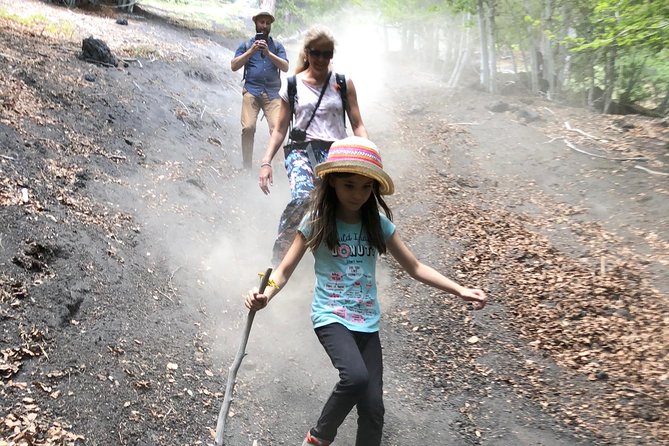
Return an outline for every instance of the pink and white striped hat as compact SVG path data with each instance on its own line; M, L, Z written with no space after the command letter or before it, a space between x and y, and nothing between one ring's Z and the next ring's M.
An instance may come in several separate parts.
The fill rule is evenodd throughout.
M380 187L379 190L382 195L390 195L394 193L394 185L392 180L388 174L384 171L381 157L378 149L374 143L368 139L356 136L352 136L334 142L330 147L326 161L317 165L315 170L317 175L322 178L324 175L337 172L359 174L373 179L379 182Z

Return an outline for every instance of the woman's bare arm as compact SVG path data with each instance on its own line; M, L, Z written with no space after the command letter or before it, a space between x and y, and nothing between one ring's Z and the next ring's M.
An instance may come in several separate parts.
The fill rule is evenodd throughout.
M347 92L348 108L347 112L352 129L354 135L367 138L368 134L362 119L358 103L356 89L351 79L347 79Z
M270 139L267 145L266 151L261 161L261 166L259 174L259 185L261 189L266 195L270 193L269 187L273 184L273 175L271 163L284 140L287 132L290 121L291 113L289 105L286 101L282 100L280 107L278 120L277 124L272 132Z

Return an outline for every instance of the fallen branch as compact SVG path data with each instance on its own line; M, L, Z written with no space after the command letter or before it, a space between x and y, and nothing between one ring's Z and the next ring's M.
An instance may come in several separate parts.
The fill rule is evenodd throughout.
M0 57L3 57L10 60L14 62L18 60L9 55L4 53L0 53Z
M111 64L93 59L85 58L84 61L95 64L111 68L116 68L116 66ZM45 57L48 57L46 54Z
M621 387L620 390L630 392L637 393L647 397L656 401L660 401L656 397L645 392L634 388L625 386L626 387Z
M180 266L176 268L171 274L168 281L168 285L171 291L176 295L176 292L172 284L172 280L174 276L181 268L181 266Z
M168 299L170 302L174 302L172 298L168 295L160 290L156 288L156 291L164 297Z
M652 174L657 175L669 176L669 173L652 170L642 166L636 165L635 168L646 171L647 172Z
M0 155L0 159L1 158L8 160L13 161L15 160L15 158L8 156L4 155Z
M209 166L218 176L219 178L222 177L221 173L214 167L213 166Z
M184 108L187 114L191 114L189 112L189 110L185 103L183 102L179 99L174 96L170 96L175 100L178 101Z
M571 127L571 126L567 120L564 124L566 129L570 131L576 132L591 139L599 141L606 141L606 140L598 138L583 131L579 129Z
M562 139L567 139L563 136L558 136L556 137L551 137L551 139L550 140L545 142L545 144L549 144L557 140Z
M609 157L602 155L592 153L576 147L569 141L565 139L565 144L572 149L578 152L591 156L599 158L615 161L647 161L647 158L640 157L626 158L617 158Z
M136 62L139 66L140 68L144 68L143 67L140 60L138 59L132 58L128 58L130 59L122 59L122 61L127 62Z

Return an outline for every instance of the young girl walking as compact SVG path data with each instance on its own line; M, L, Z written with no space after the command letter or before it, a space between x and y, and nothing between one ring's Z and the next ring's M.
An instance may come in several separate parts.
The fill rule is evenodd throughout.
M339 373L339 380L327 401L315 426L307 434L302 446L314 445L327 446L334 441L338 428L355 405L358 412L357 446L377 446L381 444L384 413L382 381L383 366L379 329L380 313L376 283L376 262L378 255L389 252L414 279L473 303L476 310L484 308L487 298L482 290L463 287L418 260L402 241L392 222L392 213L382 197L394 193L393 181L383 169L381 157L376 146L365 138L353 136L332 143L326 161L316 166L316 174L321 180L315 189L310 208L300 224L297 234L287 253L271 276L276 287L268 288L262 295L255 290L249 291L244 304L251 310L261 310L285 286L307 249L311 249L314 255L316 280L311 316L316 335Z

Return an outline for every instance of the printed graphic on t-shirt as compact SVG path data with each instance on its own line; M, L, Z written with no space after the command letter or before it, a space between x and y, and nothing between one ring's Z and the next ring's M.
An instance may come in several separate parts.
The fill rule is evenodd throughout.
M360 265L348 265L346 269L346 274L348 278L353 279L357 279L361 277L362 275L362 269ZM354 285L359 286L360 281L356 281Z
M328 248L324 242L314 251L316 280L311 317L315 328L338 322L351 330L363 332L373 332L379 330L380 313L375 276L378 253L374 247L370 246L367 235L362 223L352 224L337 220L338 243L332 248ZM379 213L382 233L385 240L393 234L395 227L387 217ZM308 239L311 235L312 216L306 215L301 222L299 231Z
M343 273L339 271L330 271L329 279L325 284L325 288L329 294L327 305L334 314L354 324L363 325L371 318L377 317L374 297L372 293L374 288L372 275L365 271L365 265L369 265L370 256L373 262L376 256L376 250L368 245L366 235L346 233L340 236L339 245L330 253L344 264Z

